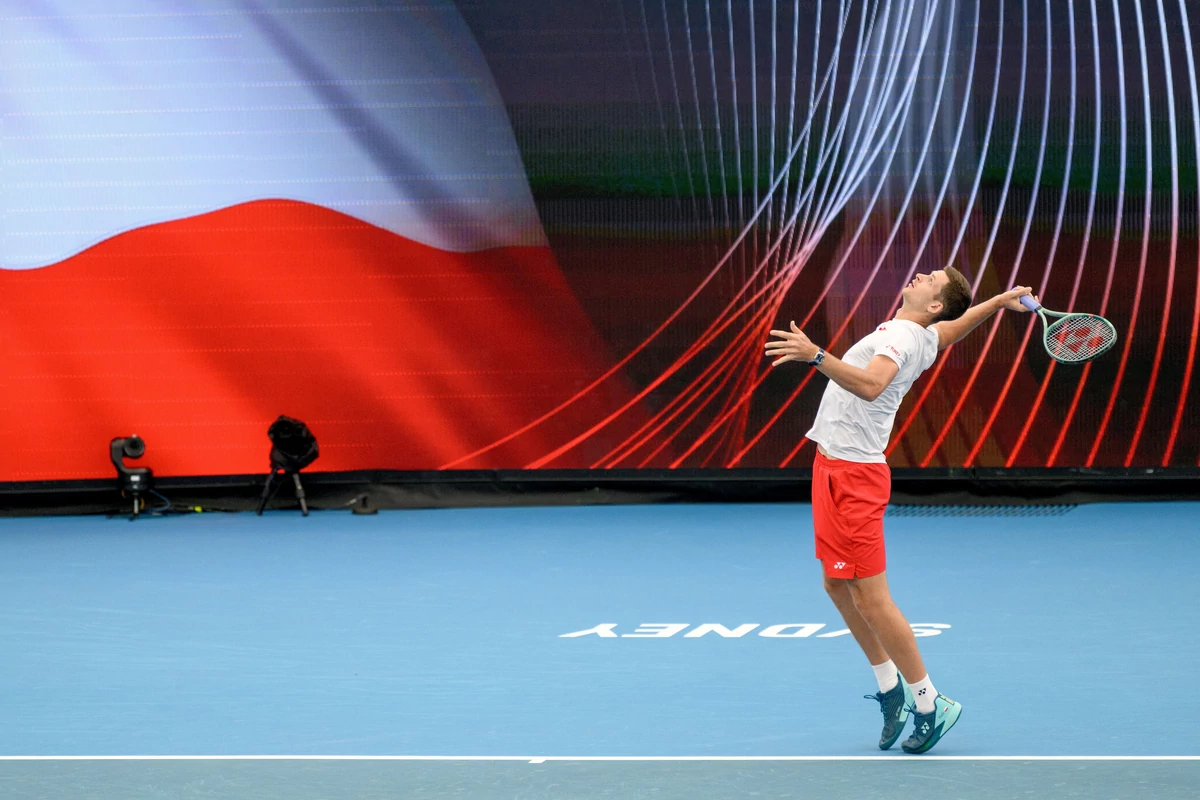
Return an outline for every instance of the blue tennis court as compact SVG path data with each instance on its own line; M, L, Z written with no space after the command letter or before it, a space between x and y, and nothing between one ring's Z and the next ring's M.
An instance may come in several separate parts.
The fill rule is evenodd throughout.
M821 588L819 565L812 556L810 508L801 504L609 506L336 513L209 514L129 520L86 517L7 519L0 537L0 609L4 642L0 780L8 797L70 796L73 786L123 786L122 796L205 796L199 790L254 797L383 796L707 796L814 791L836 796L848 770L889 784L927 770L941 781L960 781L961 797L1007 796L1060 775L1066 788L1141 786L1166 797L1200 779L1200 701L1194 688L1200 620L1194 577L1200 569L1200 508L1187 502L998 508L891 507L887 523L892 591L914 627L936 686L965 706L962 721L929 757L877 750L879 715L872 673ZM619 784L632 790L601 795L597 788Z

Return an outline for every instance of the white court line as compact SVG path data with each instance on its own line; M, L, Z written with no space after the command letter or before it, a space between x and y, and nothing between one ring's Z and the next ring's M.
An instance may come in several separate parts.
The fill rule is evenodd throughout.
M1144 761L1200 761L1200 755L1169 756L1099 755L1068 756L1064 755L1037 755L953 756L925 755L916 757L896 755L859 756L465 756L443 755L72 755L50 756L44 755L0 756L0 762L79 761L441 761L526 762L530 763L561 762L811 762L890 761L907 764L916 761L1016 761L1020 762L1067 761L1106 761L1121 762Z

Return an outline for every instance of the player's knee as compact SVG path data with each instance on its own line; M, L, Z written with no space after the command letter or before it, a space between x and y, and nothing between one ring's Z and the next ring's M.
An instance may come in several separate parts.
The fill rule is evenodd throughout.
M825 590L835 603L848 602L853 602L851 596L849 585L850 581L843 579L831 578L827 576L824 579L824 586Z
M868 619L887 609L892 603L889 593L885 590L881 591L873 588L864 588L859 582L854 582L849 588L849 593L855 606L864 617Z

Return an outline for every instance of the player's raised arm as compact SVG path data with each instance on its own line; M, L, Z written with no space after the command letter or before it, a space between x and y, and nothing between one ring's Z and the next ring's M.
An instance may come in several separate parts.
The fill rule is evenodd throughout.
M998 311L1005 308L1021 312L1029 311L1020 302L1019 298L1024 295L1031 295L1031 287L1016 287L1009 291L995 296L971 307L959 318L952 320L944 320L929 326L937 332L939 340L939 350L944 349L966 337L971 331Z
M790 325L790 331L772 330L770 335L778 337L779 341L769 341L765 347L767 357L776 357L772 367L791 361L798 361L812 365L848 392L868 402L874 401L887 387L898 373L898 364L887 356L876 356L863 368L848 364L834 356L826 353L806 336L793 321Z

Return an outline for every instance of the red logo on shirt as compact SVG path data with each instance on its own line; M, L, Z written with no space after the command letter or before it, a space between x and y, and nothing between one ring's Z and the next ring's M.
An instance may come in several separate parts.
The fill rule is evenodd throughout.
M893 346L889 345L886 345L887 349L894 353L895 355L899 356L901 355L897 348Z
M885 331L887 330L886 325L882 325L877 328L878 331Z

